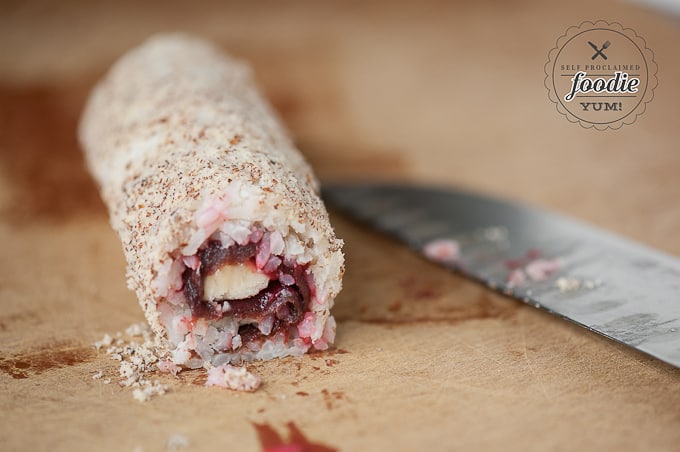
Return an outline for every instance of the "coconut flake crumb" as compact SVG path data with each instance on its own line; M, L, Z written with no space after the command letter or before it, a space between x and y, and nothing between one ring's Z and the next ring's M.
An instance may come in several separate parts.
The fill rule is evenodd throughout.
M508 236L508 232L507 228L500 226L495 226L486 228L482 231L484 239L494 242L499 242L507 240Z
M171 360L162 359L163 354L156 347L154 343L151 330L145 322L132 325L125 330L125 337L119 332L115 334L116 339L108 334L93 344L98 350L104 348L107 354L114 360L120 362L119 371L119 386L134 388L132 392L133 398L141 402L145 402L158 395L163 395L169 390L168 386L161 383L157 380L151 380L149 375L157 372L170 373L175 376L183 369ZM208 378L205 386L216 386L241 391L255 391L261 384L261 379L248 371L245 367L237 367L226 364L208 369ZM93 375L93 379L101 379L104 372L100 370ZM111 384L111 378L103 380L104 384Z
M104 347L109 347L113 343L113 339L109 334L105 334L102 340L98 341L93 344L96 349L99 350Z
M155 347L150 329L146 323L138 323L132 325L125 330L126 339L120 331L115 334L115 340L110 334L105 334L102 340L94 343L94 347L98 350L104 348L107 354L114 360L120 362L119 371L119 384L123 387L133 387L133 399L143 402L150 400L154 395L161 395L168 391L168 386L163 384L156 380L151 381L147 375L155 372L158 367L160 353ZM100 371L92 377L99 380L104 372ZM106 379L104 384L110 384L112 380Z
M181 371L181 367L170 360L163 360L158 362L157 366L160 371L166 373L171 373L174 377Z
M261 384L261 379L257 376L251 373L244 367L237 367L225 364L217 367L213 367L208 370L208 377L206 382L206 386L217 386L229 389L241 391L247 391L251 392L257 390Z
M152 383L143 385L142 387L133 390L133 398L141 402L145 402L151 399L155 395L162 395L166 393L168 389L166 385L161 384L157 379Z
M559 289L563 293L571 292L580 289L582 283L578 279L570 277L560 277L555 282L555 287Z
M166 451L174 451L188 447L192 444L189 438L183 435L179 434L173 434L168 438L166 446Z
M589 280L591 279L582 280L572 277L560 277L555 282L555 287L559 289L561 293L567 293L583 289L591 290L594 289L602 284L602 280Z
M586 289L591 290L596 288L602 285L602 280L598 279L594 280L588 280L582 281L582 287Z
M125 331L125 334L132 337L143 337L150 334L150 331L146 323L141 322L130 325Z

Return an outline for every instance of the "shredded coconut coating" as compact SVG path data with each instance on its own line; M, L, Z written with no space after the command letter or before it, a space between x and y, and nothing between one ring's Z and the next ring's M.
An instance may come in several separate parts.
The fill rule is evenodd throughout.
M222 54L217 46L181 33L153 37L121 58L93 91L81 119L79 135L89 168L97 182L109 211L111 224L120 236L126 257L128 286L135 291L147 318L161 346L170 347L157 307L163 296L153 285L169 271L171 263L195 252L196 244L190 244L207 222L205 206L217 201L229 206L230 218L258 223L285 236L294 232L310 249L313 257L309 267L316 285L317 300L314 309L320 336L335 297L340 290L344 259L341 251L342 241L336 238L324 206L318 195L318 184L310 168L293 144L272 109L255 89L249 67Z

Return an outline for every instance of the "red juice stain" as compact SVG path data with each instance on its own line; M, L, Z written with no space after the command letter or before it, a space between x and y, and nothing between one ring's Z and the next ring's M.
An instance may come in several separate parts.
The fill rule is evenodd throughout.
M323 396L326 407L329 411L333 409L333 405L332 398L329 391L327 389L323 389L321 392Z
M314 360L327 357L333 356L337 354L346 354L350 353L347 350L338 348L330 348L327 350L312 350L308 352L307 356Z
M422 288L415 291L414 291L413 295L415 299L422 300L427 300L436 298L440 296L438 292L431 288Z
M401 310L402 305L400 301L394 301L390 303L387 308L389 312L397 312Z
M334 407L334 400L338 401L339 400L344 400L345 396L344 392L340 391L335 391L331 392L326 389L322 389L321 393L323 397L325 405L328 410L332 410Z
M39 219L58 220L67 219L77 214L104 215L105 209L96 186L86 169L85 162L76 137L78 118L88 92L89 82L70 86L55 87L51 86L16 87L0 85L0 149L0 164L12 189L12 202L0 214L8 220L15 223Z
M279 433L269 425L253 423L252 424L256 431L262 448L262 452L336 452L337 449L321 444L312 442L306 438L302 431L291 421L286 424L289 434L289 438L286 442Z
M413 286L417 281L417 280L416 276L411 274L401 278L399 282L399 286L403 289L407 289Z
M53 369L75 366L89 361L95 357L94 351L89 347L85 347L75 342L69 341L62 341L42 345L24 353L8 357L4 357L0 358L0 372L4 373L15 379L25 379Z
M284 441L277 431L267 424L263 424L251 423L255 429L259 439L263 451L270 451L275 450L274 448L285 444Z

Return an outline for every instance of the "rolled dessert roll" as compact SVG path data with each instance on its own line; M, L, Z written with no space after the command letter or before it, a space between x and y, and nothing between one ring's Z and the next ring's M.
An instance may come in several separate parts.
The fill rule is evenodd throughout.
M167 364L191 368L303 354L312 347L325 350L334 339L336 324L329 311L340 288L344 265L341 240L336 238L318 191L318 184L311 170L286 133L270 106L256 90L248 67L222 54L216 46L192 36L173 34L155 36L123 56L93 90L80 121L79 136L87 162L109 211L111 224L120 236L126 257L128 286L135 291L148 321L168 356Z

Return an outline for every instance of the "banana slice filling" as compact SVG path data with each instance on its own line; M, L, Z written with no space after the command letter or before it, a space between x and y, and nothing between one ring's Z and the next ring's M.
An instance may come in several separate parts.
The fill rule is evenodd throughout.
M225 249L218 241L211 241L207 246L200 250L197 256L200 260L199 268L186 268L182 276L184 294L194 317L218 320L226 316L230 317L237 321L239 328L238 332L244 344L250 341L255 341L280 331L287 332L289 327L297 325L303 318L305 312L309 309L310 291L305 272L307 268L294 264L284 264L281 258L276 268L258 269L255 262L256 247L249 245L234 245Z
M245 264L236 264L234 265L226 265L220 268L212 274L207 276L203 279L204 299L208 301L229 300L237 300L247 298L255 295L267 287L269 283L269 277L252 266Z

